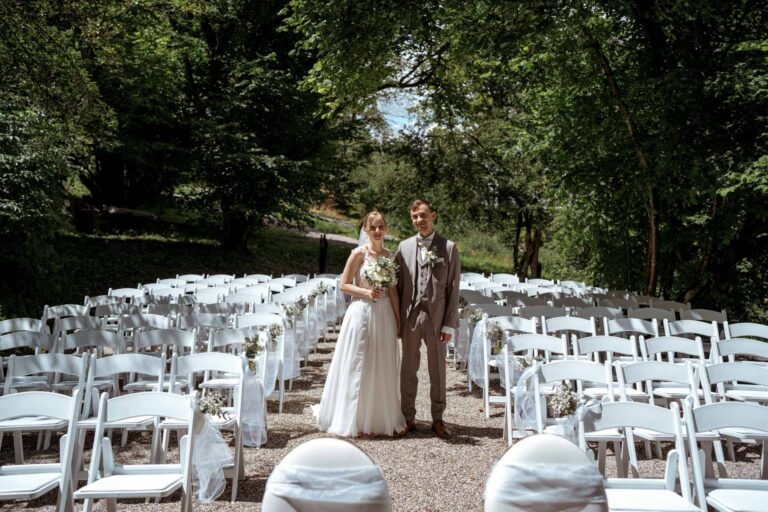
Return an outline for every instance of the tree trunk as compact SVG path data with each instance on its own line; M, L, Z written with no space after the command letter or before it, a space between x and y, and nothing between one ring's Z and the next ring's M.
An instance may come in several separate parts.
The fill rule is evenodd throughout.
M522 213L518 211L516 217L517 217L515 230L515 234L513 248L513 266L517 271L519 263L519 249L521 230L523 222L523 218Z
M646 295L655 296L657 284L658 252L658 202L653 189L649 187L648 194L648 204L647 208L649 220L648 229L649 229L648 238L647 265L647 280Z
M639 132L629 109L622 97L612 68L600 45L589 32L585 29L589 45L599 62L607 82L610 93L618 108L623 118L636 153L640 168L646 178L651 178L651 167L642 144ZM658 210L657 199L653 190L649 188L646 207L648 215L647 285L646 294L651 295L655 291L657 278L658 246Z
M534 228L534 233L531 250L531 278L541 278L542 270L539 258L540 249L542 242L542 229L538 226Z
M249 217L245 212L237 209L225 209L223 213L222 232L222 248L245 253L249 252L247 246L248 236L250 232L251 224Z

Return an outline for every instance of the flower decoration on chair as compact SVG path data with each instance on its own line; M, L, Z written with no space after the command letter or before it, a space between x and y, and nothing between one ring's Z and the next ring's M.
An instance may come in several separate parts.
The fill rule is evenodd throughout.
M318 296L318 292L315 290L308 294L307 299L310 304L314 302Z
M550 399L549 404L553 414L556 418L560 418L572 415L575 413L578 405L578 395L572 391L569 383L565 382L558 386L555 393Z
M500 352L502 342L504 338L504 330L498 322L489 322L486 327L486 334L487 338L491 343L494 349L495 353Z
M482 310L483 309L475 308L469 310L468 317L469 322L473 324L476 324L482 320L484 314Z
M272 344L272 349L274 350L276 346L276 340L284 334L283 326L277 323L274 323L269 326L268 331L269 336Z
M386 289L397 285L397 278L398 266L392 258L381 256L371 265L366 267L364 271L364 276L367 282L374 288Z
M294 305L297 309L297 312L300 313L304 311L308 305L308 301L307 300L304 296L300 296L296 301Z
M255 371L256 367L254 359L265 349L266 345L259 335L254 337L245 337L243 344L243 351L248 361L248 367L251 371Z
M318 295L323 295L327 293L329 289L327 285L323 282L319 282L316 288L316 291Z
M516 371L523 372L528 368L534 365L535 363L540 362L540 358L535 358L528 356L515 356L514 359L514 366Z
M226 418L226 413L223 412L223 408L225 404L225 400L224 396L218 393L205 393L199 400L198 404L201 412L211 416L217 416L222 418Z

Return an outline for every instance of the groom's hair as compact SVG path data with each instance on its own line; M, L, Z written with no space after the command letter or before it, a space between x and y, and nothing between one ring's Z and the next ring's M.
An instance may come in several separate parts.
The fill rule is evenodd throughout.
M427 200L423 199L415 199L411 204L410 208L410 212L418 208L422 205L426 205L430 211L430 212L434 212L435 210L431 202Z

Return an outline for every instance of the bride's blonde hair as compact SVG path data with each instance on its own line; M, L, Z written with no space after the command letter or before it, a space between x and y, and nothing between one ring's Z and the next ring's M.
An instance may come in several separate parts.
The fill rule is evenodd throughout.
M384 216L380 211L376 210L372 210L365 215L362 220L362 225L363 229L367 230L374 218L379 217L382 221L385 227L387 227L386 220Z

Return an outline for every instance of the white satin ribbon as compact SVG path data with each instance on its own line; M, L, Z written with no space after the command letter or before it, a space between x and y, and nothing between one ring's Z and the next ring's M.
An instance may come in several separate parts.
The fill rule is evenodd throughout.
M603 477L594 464L562 464L540 463L511 464L499 462L494 468L486 486L485 501L493 501L525 510L534 510L538 512L574 512L582 510L585 506L595 504L607 506Z
M266 492L285 500L294 508L303 512L337 512L341 510L361 510L360 506L365 506L366 511L388 510L390 501L389 492L378 467L374 466L353 467L343 468L298 466L281 464L274 469L267 482Z

